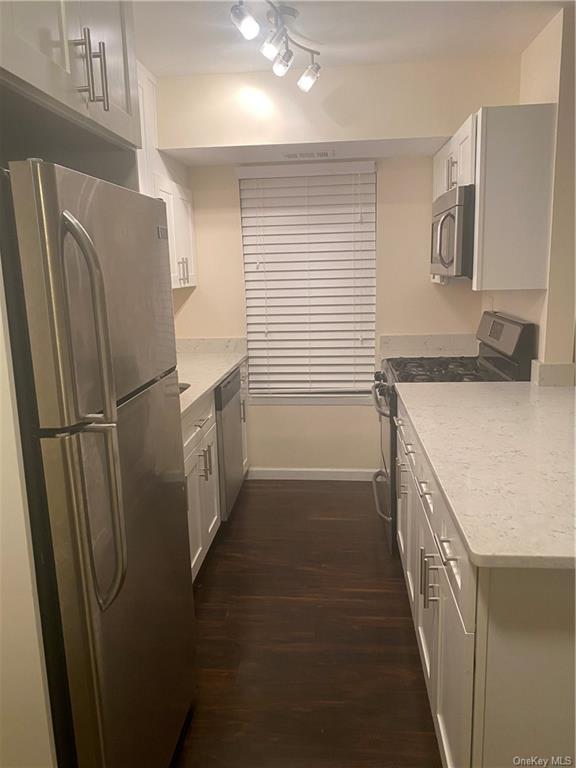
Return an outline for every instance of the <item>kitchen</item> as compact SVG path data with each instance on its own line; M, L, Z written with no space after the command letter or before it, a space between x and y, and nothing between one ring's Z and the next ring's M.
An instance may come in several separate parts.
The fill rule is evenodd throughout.
M0 2L0 122L2 301L2 695L1 766L154 766L175 765L507 766L532 758L574 762L574 10L571 3L350 3L92 2Z

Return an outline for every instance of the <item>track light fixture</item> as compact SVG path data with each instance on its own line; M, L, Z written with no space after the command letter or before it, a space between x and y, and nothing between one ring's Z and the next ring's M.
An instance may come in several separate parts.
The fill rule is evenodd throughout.
M284 46L284 50L278 54L274 61L272 69L275 75L282 77L287 73L293 62L294 58L294 52L289 48L288 39L286 36Z
M320 65L314 61L314 54L311 54L311 62L301 75L297 83L300 90L306 93L309 92L317 80L320 74Z
M320 53L296 41L289 31L286 22L286 17L296 18L299 12L290 6L266 0L270 8L268 19L274 26L260 47L260 51L268 60L273 62L272 70L276 76L284 77L294 62L294 52L290 46L297 48L310 54L311 61L299 78L297 84L300 90L306 93L313 87L320 74L320 65L314 60ZM253 40L260 33L260 25L246 9L244 5L244 0L239 0L232 8L230 14L232 20L246 40Z
M260 33L260 25L249 12L245 8L243 0L239 0L239 2L232 7L230 13L231 19L242 35L247 40L252 40Z
M283 25L281 25L276 27L276 29L272 31L261 46L260 51L268 60L273 61L275 60L279 53L282 45L285 39L286 31Z

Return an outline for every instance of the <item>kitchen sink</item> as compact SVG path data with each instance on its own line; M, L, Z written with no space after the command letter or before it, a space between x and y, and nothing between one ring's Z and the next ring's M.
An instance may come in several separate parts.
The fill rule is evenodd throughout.
M187 390L190 386L190 384L188 383L183 382L179 382L179 393L181 394Z

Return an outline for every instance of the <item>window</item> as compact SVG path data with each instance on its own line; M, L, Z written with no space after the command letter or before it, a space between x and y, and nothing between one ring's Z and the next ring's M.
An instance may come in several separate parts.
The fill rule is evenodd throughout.
M247 177L240 179L240 193L246 293L250 393L260 395L356 394L368 391L373 378L375 345L375 283L376 181L373 163L344 163L328 168L320 164L308 167L299 166L279 169L263 168L243 169Z

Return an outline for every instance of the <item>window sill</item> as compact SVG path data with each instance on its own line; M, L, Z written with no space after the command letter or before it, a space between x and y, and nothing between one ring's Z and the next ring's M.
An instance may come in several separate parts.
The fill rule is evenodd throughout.
M336 405L359 406L367 406L372 405L372 400L369 394L341 395L320 395L250 395L248 401L249 405L260 406L277 406L281 405L308 406L321 406Z

